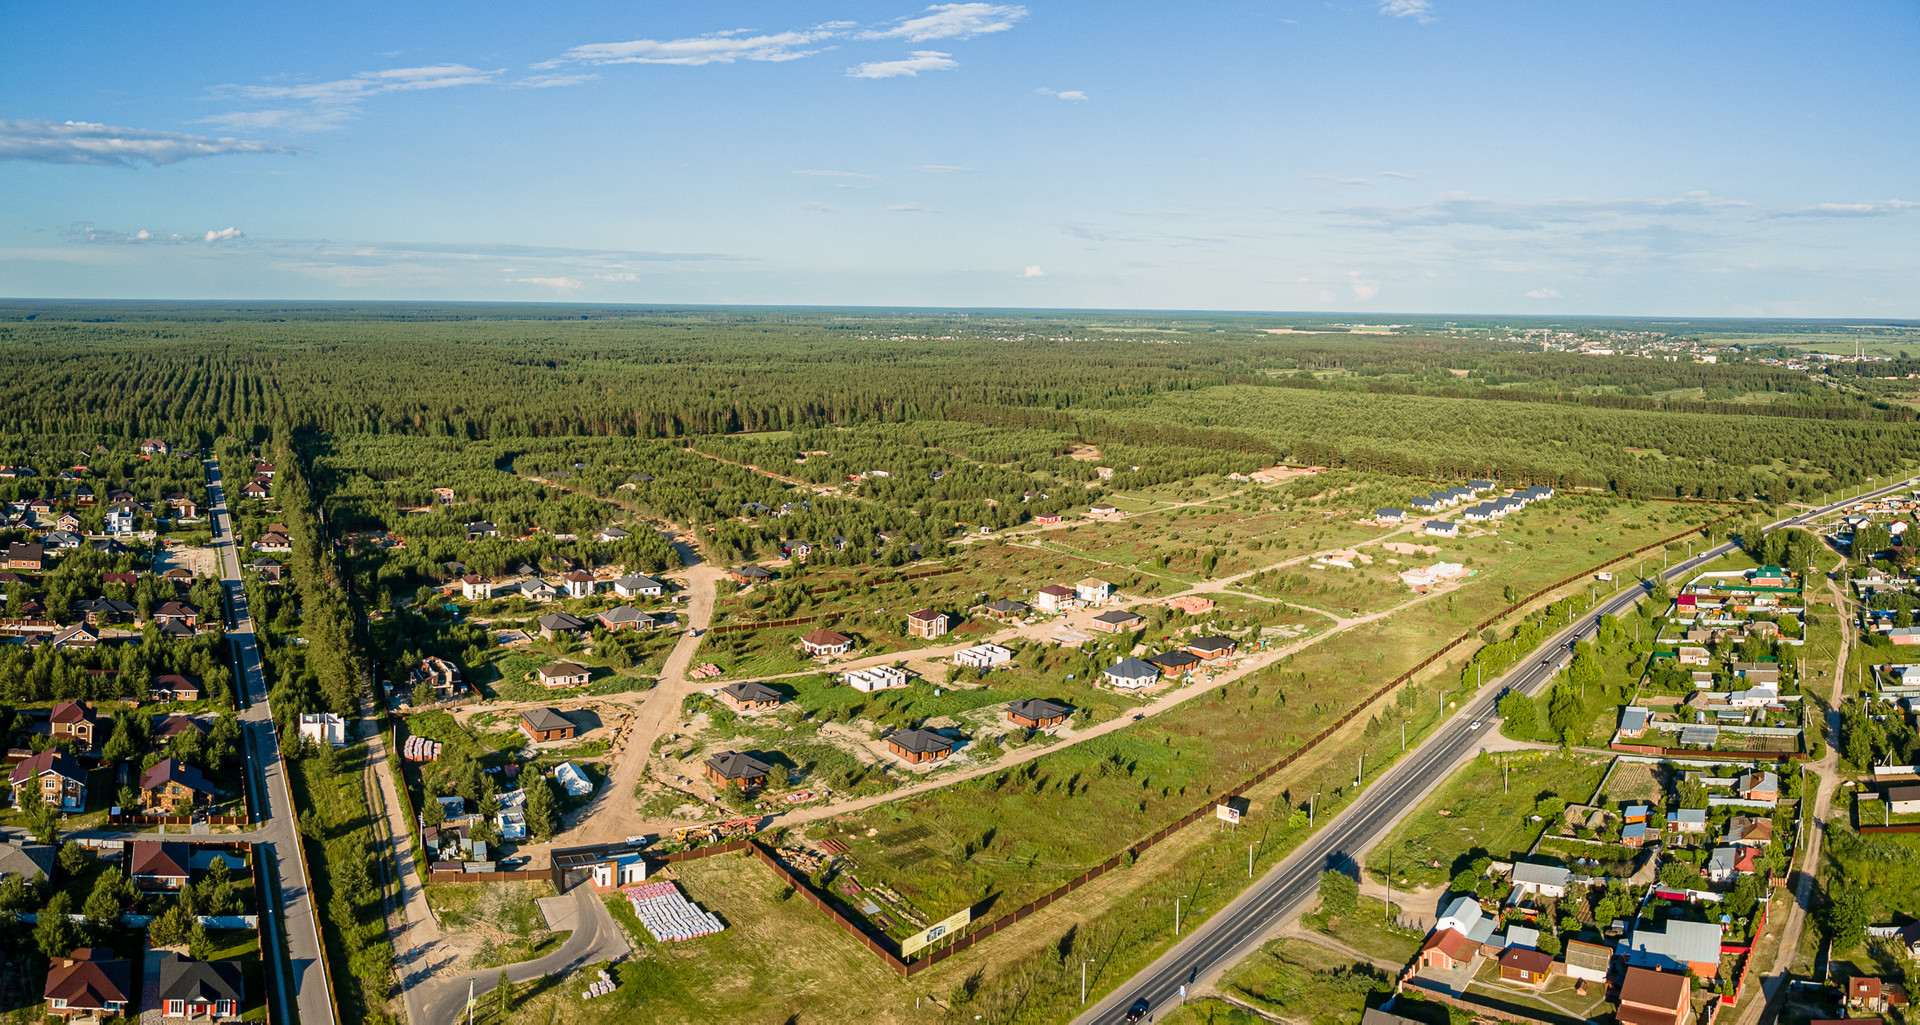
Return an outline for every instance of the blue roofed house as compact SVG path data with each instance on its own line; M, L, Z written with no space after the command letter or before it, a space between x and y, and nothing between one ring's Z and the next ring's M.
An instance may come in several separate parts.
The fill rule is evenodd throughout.
M1720 965L1722 927L1714 923L1693 922L1668 919L1660 932L1644 926L1635 929L1630 939L1622 942L1629 964L1633 966L1681 972L1692 971L1701 978L1712 979L1718 974Z
M1705 809L1682 809L1667 814L1667 828L1677 833L1704 833L1707 822Z

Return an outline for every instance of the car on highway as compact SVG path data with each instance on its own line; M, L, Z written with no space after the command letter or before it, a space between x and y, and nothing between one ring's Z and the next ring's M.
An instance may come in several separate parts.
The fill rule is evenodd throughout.
M1142 997L1129 1008L1125 1019L1126 1023L1136 1023L1144 1020L1150 1009L1149 1001Z
M1471 731L1480 729L1483 723L1477 719L1470 722L1467 728Z

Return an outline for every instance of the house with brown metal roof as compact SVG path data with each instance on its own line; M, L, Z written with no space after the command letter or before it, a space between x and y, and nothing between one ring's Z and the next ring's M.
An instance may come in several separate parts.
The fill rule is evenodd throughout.
M739 681L720 689L719 698L736 712L751 713L773 709L783 702L784 697L781 692L764 683L756 681Z
M926 762L943 760L951 755L955 746L955 742L938 733L924 729L896 730L887 739L889 753L911 764L921 764Z
M736 787L743 790L764 787L773 767L749 755L732 751L725 751L712 756L705 761L706 777L718 787Z
M156 763L142 773L138 784L144 810L156 814L185 814L197 805L211 803L216 789L199 769L168 757Z
M45 802L62 811L70 812L83 810L86 802L85 772L74 759L56 750L49 750L31 756L13 766L8 776L16 807L21 806L29 790L38 790Z
M66 1021L82 1018L97 1020L125 1018L133 995L133 974L131 961L116 958L111 948L76 948L68 956L54 959L47 972L43 995L47 1002L49 1016Z
M1063 722L1071 715L1073 710L1068 706L1041 699L1024 699L1010 702L1006 706L1006 717L1009 722L1027 729L1045 729Z
M50 714L50 732L54 737L71 739L78 743L83 750L92 748L96 742L102 739L99 719L91 707L80 701L62 701L55 705Z
M936 638L948 632L950 621L946 614L930 609L923 609L907 614L907 631L912 636L925 639Z
M800 644L809 656L826 657L841 655L851 650L853 643L852 639L840 633L823 628L804 635L800 638Z
M533 743L574 739L577 727L555 709L543 707L522 710L520 729Z
M1691 1015L1691 983L1688 975L1629 966L1621 984L1617 1000L1616 1016L1621 1025L1686 1025Z
M184 842L150 841L136 841L131 844L129 867L130 876L136 887L144 891L178 891L184 889L190 881L192 854L192 848Z

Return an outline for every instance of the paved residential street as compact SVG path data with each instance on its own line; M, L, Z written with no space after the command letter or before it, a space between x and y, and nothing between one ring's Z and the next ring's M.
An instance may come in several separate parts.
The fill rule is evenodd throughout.
M277 1021L295 1021L289 1006L289 980L298 1020L310 1024L333 1020L333 1001L328 978L320 960L320 941L313 899L302 881L308 878L303 851L297 835L288 781L284 779L257 639L241 581L241 567L217 463L207 461L212 532L231 618L227 636L232 646L245 707L241 712L248 767L248 784L260 824L250 835L266 854L269 883L278 882L278 898L262 902L279 913L267 913L270 945L284 945L291 967L291 981L275 970Z
M1282 862L1147 968L1075 1017L1076 1025L1101 1025L1122 1021L1129 1005L1144 998L1158 1014L1174 1004L1182 991L1214 977L1256 949L1269 936L1308 907L1317 892L1320 873L1328 867L1346 867L1446 778L1456 765L1479 750L1485 738L1466 724L1477 720L1494 730L1498 697L1510 689L1533 695L1549 683L1573 640L1592 634L1601 616L1621 614L1644 598L1646 589L1634 587L1602 603L1548 640L1516 669L1488 683L1450 719ZM1734 545L1723 544L1664 570L1665 577L1678 578L1730 552ZM1766 529L1793 526L1861 499L1854 498L1770 524ZM1868 495L1887 494L1913 484L1916 477ZM1804 914L1804 901L1794 912Z
M576 927L556 952L534 960L506 966L504 970L511 982L518 984L544 976L565 974L578 968L621 957L631 951L626 938L598 895L588 884L577 885L565 896L576 903L574 918ZM407 1015L411 1025L451 1025L464 1019L470 983L476 996L490 992L497 983L503 968L493 968L437 979L428 978L435 966L431 964L410 964L400 959L395 967L413 983L406 990Z

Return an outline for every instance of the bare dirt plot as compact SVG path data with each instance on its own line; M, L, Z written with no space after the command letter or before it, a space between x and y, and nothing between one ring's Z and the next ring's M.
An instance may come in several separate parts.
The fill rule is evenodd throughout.
M165 548L156 556L155 572L162 573L170 569L183 568L195 575L212 577L219 575L215 550L211 548Z
M1381 547L1394 553L1410 555L1419 554L1437 554L1440 550L1439 546L1394 541L1382 542Z
M1618 803L1631 801L1654 802L1664 799L1665 790L1655 766L1641 763L1623 761L1616 765L1607 783L1606 798L1609 803Z

